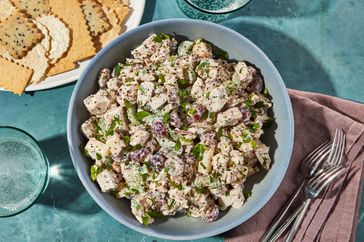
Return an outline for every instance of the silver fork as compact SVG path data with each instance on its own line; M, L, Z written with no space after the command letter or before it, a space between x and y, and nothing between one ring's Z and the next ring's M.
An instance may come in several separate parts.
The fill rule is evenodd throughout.
M343 153L344 155L345 143L345 135L342 129L336 129L332 147L329 156L325 162L322 169L318 172L322 172L329 169L334 168L340 165L342 161ZM279 238L279 237L288 227L295 219L301 211L298 210L302 210L303 206L301 206L286 220L272 236L269 240L270 242L274 241ZM290 237L294 236L297 231L292 231L293 227L292 228L289 234L294 234L289 237L289 240L294 238L290 238ZM288 238L287 239L289 242Z
M305 194L307 198L306 199L299 209L302 210L296 219L287 237L286 241L293 241L295 235L301 224L309 206L313 200L313 199L317 198L320 193L325 189L333 182L335 178L342 174L345 168L341 166L336 166L338 167L333 167L326 171L320 170L317 175L310 179L305 188Z
M322 169L318 172L318 176L326 170L332 170L336 168L342 168L344 170L341 165L342 163L345 149L346 139L345 140L345 135L342 129L336 129L335 135L331 151L327 160L323 165L323 169ZM295 235L301 223L310 203L311 203L311 200L307 200L307 206L305 203L305 206L301 206L302 210L296 219L290 231L286 240L286 241L290 242L293 241ZM325 194L327 193L328 187L327 185L326 187ZM322 188L318 193L317 195L323 190Z
M302 184L298 187L296 191L290 198L275 218L270 227L264 235L261 241L264 242L268 241L268 240L282 221L285 216L300 193L305 184L310 177L315 173L329 153L331 149L332 145L332 141L326 141L319 146L305 157L301 163L300 168L301 173L304 177ZM294 218L299 214L297 213L295 217L292 218L292 222Z

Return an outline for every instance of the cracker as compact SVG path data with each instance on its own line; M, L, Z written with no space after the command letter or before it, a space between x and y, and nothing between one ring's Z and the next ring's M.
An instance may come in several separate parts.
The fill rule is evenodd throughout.
M50 5L52 9L56 16L60 17L61 19L69 28L72 34L71 43L69 50L66 55L57 62L49 71L49 75L53 75L61 73L76 68L76 62L87 58L93 56L96 52L90 35L78 0L49 0Z
M38 83L43 80L47 71L49 67L49 60L47 57L48 48L50 47L49 42L48 29L38 23L38 27L39 26L42 33L46 37L31 50L21 59L15 59L10 56L8 52L0 51L0 55L21 65L33 70L33 74L30 81L30 84ZM33 21L35 24L36 22L34 19Z
M60 19L54 16L48 15L46 16L42 16L37 18L36 21L40 23L45 26L48 30L51 37L51 44L48 57L49 58L51 63L54 64L66 53L70 46L70 31Z
M12 57L16 58L20 58L26 55L27 52L43 38L42 34L40 30L27 18L23 14L16 12L0 23L0 45L9 52Z
M82 9L89 28L91 35L95 37L105 32L110 29L110 25L104 12L101 5L94 1L90 0L83 0L81 4Z
M50 50L51 46L51 38L49 30L41 23L37 21L33 20L32 21L36 26L42 33L44 36L43 40L41 41L41 45L46 49L47 53L47 56Z
M111 9L115 12L118 19L118 24L122 24L125 20L128 15L129 15L130 11L129 7L127 6L130 4L126 5L125 5L124 1L112 0L99 0L99 1L102 5ZM108 17L110 16L108 15L107 15Z
M29 81L32 75L33 71L25 67L15 63L2 57L0 57L0 87L2 87L6 89L7 90L19 95L23 92Z
M0 22L6 19L7 18L16 11L16 8L13 6L9 0L0 0Z
M40 16L49 14L51 11L48 0L11 0L16 8L17 8L21 11L24 12L29 15L34 19Z
M100 49L104 47L110 42L119 36L122 31L122 29L121 25L118 24L118 19L115 12L112 10L108 8L103 6L103 9L104 11L107 15L112 26L112 28L108 31L99 36L100 37L96 39L98 49Z

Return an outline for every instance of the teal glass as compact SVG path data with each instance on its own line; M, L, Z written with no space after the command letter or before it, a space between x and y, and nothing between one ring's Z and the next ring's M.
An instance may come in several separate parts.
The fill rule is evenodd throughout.
M202 0L177 0L177 4L184 14L190 18L210 21L214 22L218 22L222 21L226 19L230 16L232 12L238 10L247 4L251 0L208 0L210 1Z
M48 183L48 161L35 139L27 133L16 128L10 127L0 127L0 217L6 217L14 215L24 211L31 206L44 191Z

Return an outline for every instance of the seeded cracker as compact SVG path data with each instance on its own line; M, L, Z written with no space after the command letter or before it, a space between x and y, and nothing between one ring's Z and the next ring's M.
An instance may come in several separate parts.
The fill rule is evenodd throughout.
M23 14L16 12L5 20L0 23L0 44L4 49L8 51L11 56L15 58L20 58L26 55L27 52L37 43L43 38L42 34L40 30L27 18Z
M51 63L54 64L66 53L70 46L70 31L60 19L54 16L48 15L46 16L42 16L37 18L36 21L40 23L45 26L48 30L51 38L51 47L49 52L48 57L49 58Z
M105 32L110 29L110 25L104 12L101 5L91 0L83 0L81 4L82 9L91 33L91 35L95 37Z
M71 46L69 50L66 55L57 62L49 71L48 75L53 75L68 71L75 68L78 61L85 59L94 55L95 53L95 49L89 32L78 0L49 0L50 5L53 12L57 16L69 27L72 34L71 42Z
M4 20L9 17L10 17L10 15L16 11L15 7L11 4L9 0L0 0L0 22Z
M45 37L41 42L34 46L34 48L27 53L23 58L19 59L15 59L10 56L9 53L0 50L0 55L21 65L33 70L33 74L29 83L31 84L38 83L43 80L46 73L49 67L49 60L47 57L47 53L50 47L49 42L50 41L47 29L39 23L37 23L33 20L32 20L42 32Z
M104 11L107 15L112 26L112 28L108 31L99 36L99 37L96 41L97 44L98 42L98 49L100 49L104 47L110 42L116 38L121 34L122 30L121 24L120 26L118 23L118 19L114 11L104 6L103 5L103 9Z
M118 19L118 24L122 24L130 12L129 6L129 2L128 1L112 0L99 0L100 4L107 7L111 9L115 12ZM107 15L108 17L110 16L108 15Z
M11 0L13 3L15 7L29 15L34 19L42 15L46 15L50 13L50 8L48 0Z
M2 87L16 94L21 95L30 79L32 75L33 71L23 66L17 64L11 61L4 58L0 57L0 87Z

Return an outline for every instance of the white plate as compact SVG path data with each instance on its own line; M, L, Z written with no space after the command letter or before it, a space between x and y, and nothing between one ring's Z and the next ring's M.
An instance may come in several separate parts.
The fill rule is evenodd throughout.
M87 65L91 60L91 59L84 61L79 63L79 67L76 69L56 75L47 78L43 81L37 84L29 85L31 86L26 87L25 91L35 91L47 89L52 88L66 84L77 80ZM126 24L126 31L127 31L136 27L139 25L142 18L145 6L145 0L130 0L130 5L132 13L127 20ZM0 88L0 91L4 91L4 89Z

